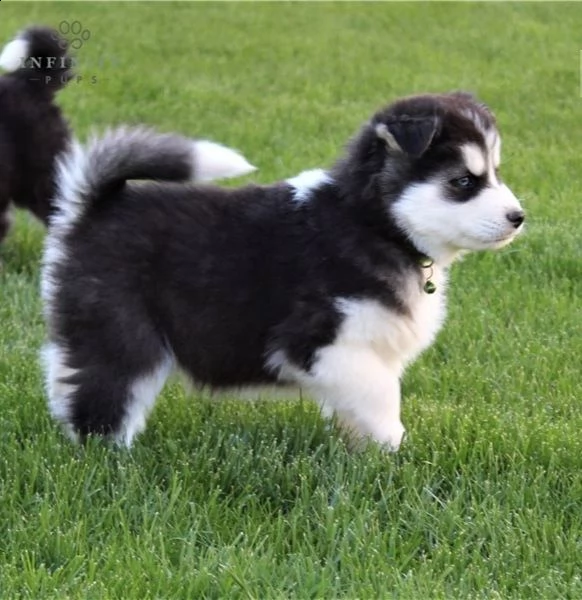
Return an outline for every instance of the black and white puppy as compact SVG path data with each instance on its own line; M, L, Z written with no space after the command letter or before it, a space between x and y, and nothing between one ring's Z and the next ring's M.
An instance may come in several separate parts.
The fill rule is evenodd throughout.
M30 210L36 217L46 224L52 209L52 201L55 192L54 171L56 156L65 149L70 136L69 129L60 109L55 103L55 94L65 86L72 76L72 59L67 53L67 42L59 36L57 32L48 27L36 26L25 30L4 48L0 56L0 66L8 72L0 78L0 243L10 228L10 204Z
M49 340L43 352L50 411L76 437L101 433L129 446L141 429L168 375L177 366L194 380L216 388L276 382L300 384L318 400L325 416L333 414L355 433L397 450L405 433L400 418L400 380L406 366L433 341L444 320L447 269L462 251L501 248L521 231L524 215L519 201L499 178L500 138L492 113L467 93L405 97L375 114L354 138L343 157L328 171L309 171L274 185L228 189L179 183L130 183L133 179L184 180L195 170L189 141L178 137L160 137L144 131L120 130L69 153L60 164L56 217L46 245L42 281Z

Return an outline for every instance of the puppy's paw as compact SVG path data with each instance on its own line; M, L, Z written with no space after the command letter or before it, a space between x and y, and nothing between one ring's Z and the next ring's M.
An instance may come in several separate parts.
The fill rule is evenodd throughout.
M405 435L405 429L400 421L395 421L386 424L378 434L378 438L377 440L388 452L397 452L399 449Z
M361 423L357 423L342 416L341 417L336 414L330 422L330 426L336 426L350 449L354 451L362 451L371 443L376 443L382 446L382 448L389 452L398 452L405 435L405 428L399 420L384 423L380 426L376 425L374 428L368 427L363 427Z

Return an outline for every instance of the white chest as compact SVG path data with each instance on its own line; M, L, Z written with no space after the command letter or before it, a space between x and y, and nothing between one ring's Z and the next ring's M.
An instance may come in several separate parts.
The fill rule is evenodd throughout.
M407 288L402 290L401 297L408 310L404 313L388 309L376 301L370 300L360 300L338 299L338 305L346 318L336 342L337 344L362 345L372 348L388 364L399 372L433 342L444 321L446 314L445 290L446 286L446 275L442 270L435 271L430 279L436 284L436 293L428 294L420 288L417 280L411 280Z

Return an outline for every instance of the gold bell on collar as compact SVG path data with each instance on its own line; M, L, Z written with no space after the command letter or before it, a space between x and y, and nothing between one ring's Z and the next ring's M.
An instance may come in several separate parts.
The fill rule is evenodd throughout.
M428 274L427 279L423 287L424 292L428 294L434 294L437 288L435 284L431 280L433 273L432 267L434 262L430 257L426 256L422 256L419 261L420 266L423 268L430 269L430 273Z

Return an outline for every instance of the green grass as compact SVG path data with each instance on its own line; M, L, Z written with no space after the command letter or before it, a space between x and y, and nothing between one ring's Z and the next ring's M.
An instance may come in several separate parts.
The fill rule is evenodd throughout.
M241 149L260 169L255 179L267 182L332 162L349 136L379 106L402 94L463 88L474 90L496 110L504 136L504 178L524 201L529 219L527 234L502 253L469 256L453 270L448 323L435 344L405 375L403 418L410 434L399 455L385 455L376 447L350 454L335 431L328 431L309 401L249 402L191 397L176 383L167 387L143 435L129 454L95 442L82 449L67 442L48 416L36 354L45 335L37 289L43 230L22 213L10 237L1 249L0 303L0 597L42 599L257 598L431 598L582 598L582 518L581 357L582 353L580 177L582 102L579 96L580 4L225 4L5 3L0 7L0 39L5 40L27 23L79 19L93 34L79 55L85 81L70 86L59 98L79 136L109 124L146 122L162 129L209 137Z

